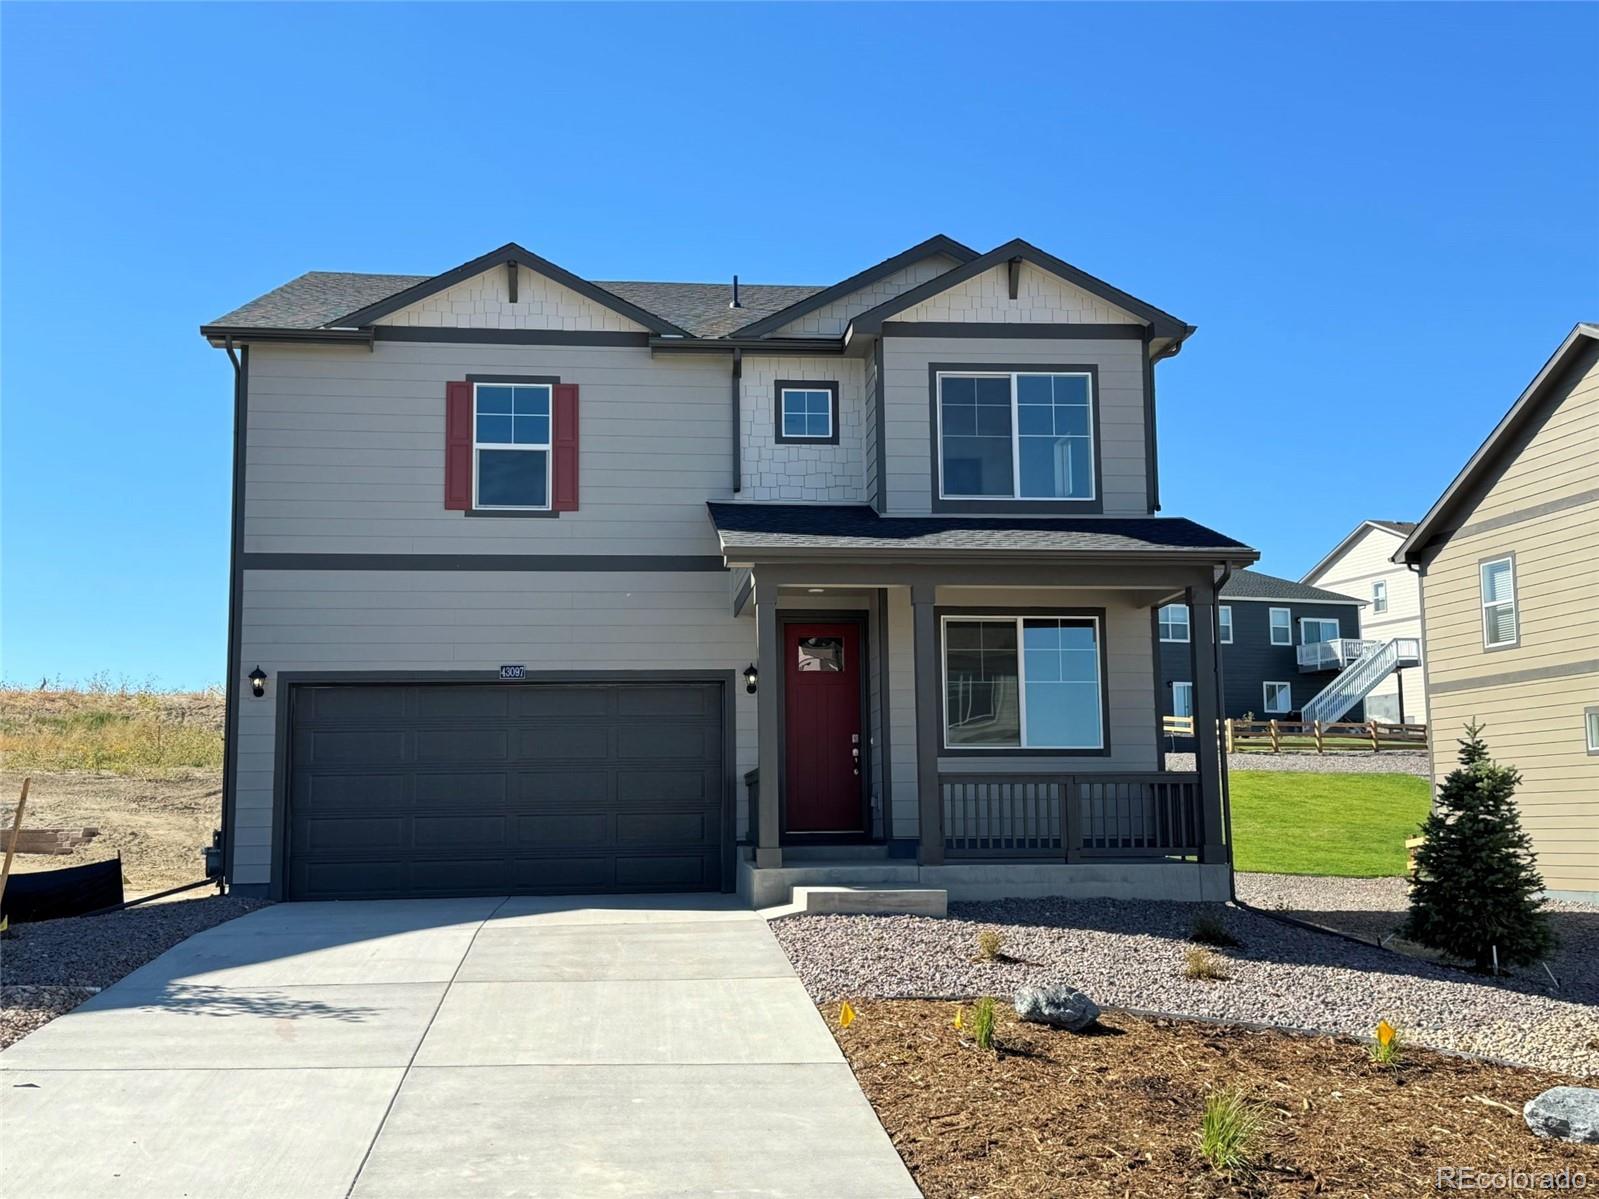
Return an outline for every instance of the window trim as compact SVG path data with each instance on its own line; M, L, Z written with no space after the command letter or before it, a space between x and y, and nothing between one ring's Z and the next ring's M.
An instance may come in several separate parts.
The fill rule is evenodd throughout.
M1584 709L1584 736L1587 754L1591 756L1599 756L1599 706L1589 706Z
M1189 680L1172 680L1171 685L1171 698L1172 716L1177 717L1193 717L1193 683ZM1185 714L1177 711L1177 688L1188 688L1188 702L1189 712Z
M1290 682L1275 680L1262 680L1263 713L1268 716L1277 716L1290 714L1293 710L1293 700ZM1288 706L1283 709L1273 709L1270 705L1270 691L1271 687L1279 687L1286 690L1288 698Z
M1374 615L1387 613L1389 606L1387 579L1374 579L1371 586L1372 594L1372 610Z
M1516 556L1514 550L1478 559L1477 567L1479 592L1480 623L1483 648L1486 653L1517 648L1520 644L1521 627L1520 622L1519 583ZM1511 597L1508 602L1512 610L1514 635L1511 640L1503 642L1490 642L1488 638L1488 607L1502 607L1507 601L1498 601L1491 605L1485 600L1484 571L1487 566L1508 562L1510 571Z
M1305 640L1305 624L1310 623L1316 623L1320 625L1330 623L1334 625L1337 631L1334 638L1326 639L1330 640L1342 638L1342 630L1341 623L1337 618L1317 617L1298 617L1300 645L1313 644Z
M936 667L939 692L939 756L953 758L1106 757L1113 753L1109 717L1109 666L1106 639L1106 610L1101 608L1017 607L981 605L977 606L936 606L933 613L938 626ZM1026 746L951 746L946 743L948 728L947 695L947 624L950 619L1020 620L1029 618L1090 620L1094 623L1099 654L1100 747L1079 749ZM1018 687L1025 688L1025 665L1018 636ZM1023 706L1020 733L1025 741L1025 710Z
M1051 514L1076 513L1101 514L1104 510L1104 475L1102 461L1099 368L1095 363L1007 363L929 362L930 505L933 512L959 512L971 514ZM1089 379L1090 441L1094 488L1092 498L982 497L947 497L942 492L941 418L939 398L939 376L944 375L1087 375ZM1012 383L1012 439L1013 491L1019 480L1015 387Z
M773 383L774 411L774 444L801 445L838 445L840 441L840 394L838 381L777 379ZM783 398L786 391L827 391L831 398L829 419L830 433L827 437L794 436L785 435L783 431Z
M1234 632L1232 614L1232 608L1230 604L1221 604L1217 606L1218 642L1223 645L1232 645L1234 640ZM1225 620L1221 619L1224 612L1226 616Z
M555 416L554 383L543 379L526 379L468 376L472 391L471 434L471 511L487 513L548 513L553 511ZM478 437L478 395L482 387L513 387L543 388L548 394L548 430L546 442L541 444L481 442ZM504 505L482 504L479 499L479 452L484 449L523 452L543 451L545 457L545 479L546 503L542 505Z
M1189 644L1192 639L1192 616L1187 604L1179 602L1160 606L1156 613L1157 638L1163 643L1174 644ZM1162 622L1161 615L1168 608L1181 608L1184 614L1183 629L1183 637L1168 637L1160 633L1160 627Z
M1275 606L1268 609L1268 639L1270 645L1280 647L1293 647L1293 620L1291 608ZM1277 627L1275 621L1275 613L1284 613L1287 618L1285 629L1287 639L1283 641L1277 641L1276 636Z

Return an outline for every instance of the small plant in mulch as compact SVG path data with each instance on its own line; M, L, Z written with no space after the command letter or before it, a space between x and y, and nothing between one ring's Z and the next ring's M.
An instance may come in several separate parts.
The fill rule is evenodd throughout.
M1264 1128L1264 1116L1261 1108L1248 1100L1239 1089L1221 1088L1206 1095L1201 1129L1198 1138L1200 1153L1214 1168L1231 1179L1246 1177L1253 1172Z
M1368 1054L1372 1062L1380 1067L1393 1068L1399 1064L1401 1056L1401 1040L1398 1030L1384 1018L1376 1026L1374 1043L1368 1047Z
M1239 940L1230 933L1219 917L1211 913L1203 912L1195 916L1188 939L1196 944L1225 948L1236 948L1240 946Z
M994 998L985 997L978 1000L969 1011L957 1007L953 1021L954 1026L958 1031L969 1033L978 1048L990 1052L994 1046L994 1032L996 1020L996 1008Z
M992 929L986 929L979 932L976 937L976 943L978 959L982 961L1000 961L1004 956L1004 938L998 930Z
M1196 946L1189 949L1186 954L1183 973L1188 979L1208 981L1224 981L1230 978L1225 959L1205 948Z

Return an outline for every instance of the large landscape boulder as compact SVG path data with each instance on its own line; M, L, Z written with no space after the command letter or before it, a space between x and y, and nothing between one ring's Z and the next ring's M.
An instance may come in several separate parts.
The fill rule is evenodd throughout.
M1083 1031L1096 1021L1100 1013L1098 1005L1084 993L1068 986L1029 987L1018 989L1014 998L1015 1009L1021 1020L1045 1024L1075 1032Z
M1599 1089L1558 1085L1543 1092L1526 1103L1523 1110L1525 1122L1531 1131L1541 1137L1583 1143L1599 1144Z

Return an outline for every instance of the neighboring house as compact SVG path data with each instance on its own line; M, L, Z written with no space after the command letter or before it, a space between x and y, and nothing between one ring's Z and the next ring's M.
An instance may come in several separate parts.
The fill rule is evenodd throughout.
M1304 583L1337 591L1365 600L1358 636L1366 640L1387 642L1397 638L1421 640L1420 582L1415 573L1392 561L1392 555L1415 527L1414 522L1372 520L1363 521L1301 579ZM1419 665L1397 669L1378 682L1363 702L1367 718L1397 723L1425 723L1427 718L1424 670Z
M223 854L235 890L290 898L722 888L768 903L804 882L916 882L960 895L1069 893L1225 897L1229 870L1214 733L1194 775L1163 774L1150 611L1178 595L1195 608L1194 661L1209 663L1216 580L1258 556L1232 538L1158 511L1154 368L1180 349L1193 327L1019 240L981 254L940 236L827 288L589 281L512 244L433 277L308 273L201 329L234 359L237 414ZM1215 716L1215 672L1195 670L1195 712Z
M1361 602L1348 596L1250 570L1238 570L1223 584L1219 596L1218 618L1222 665L1224 717L1297 720L1302 707L1338 672L1301 668L1297 647L1358 636ZM1193 685L1190 648L1192 622L1185 603L1160 607L1153 618L1165 715L1192 716ZM1358 706L1344 720L1362 719ZM1182 738L1180 748L1188 748L1188 739Z
M1581 323L1573 330L1399 549L1394 559L1418 570L1421 578L1434 781L1441 780L1456 764L1456 739L1466 722L1480 721L1493 758L1520 770L1519 808L1547 887L1556 896L1599 902L1599 608L1594 599L1599 586L1599 325Z

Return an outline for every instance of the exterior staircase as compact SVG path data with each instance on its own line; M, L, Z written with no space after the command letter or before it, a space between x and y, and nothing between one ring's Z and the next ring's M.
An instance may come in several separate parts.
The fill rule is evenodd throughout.
M1420 640L1415 638L1394 638L1385 642L1349 639L1339 639L1299 646L1298 659L1301 672L1339 669L1339 673L1301 709L1301 719L1305 722L1333 723L1339 720L1396 670L1420 664Z

